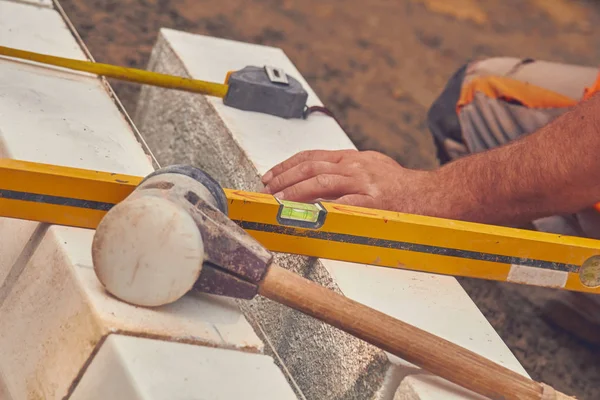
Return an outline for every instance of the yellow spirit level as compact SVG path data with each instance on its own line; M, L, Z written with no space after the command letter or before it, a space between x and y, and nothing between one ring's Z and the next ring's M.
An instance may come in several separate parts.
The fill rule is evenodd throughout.
M387 267L408 269L432 273L518 283L600 294L600 241L532 231L355 207L326 202L311 204L284 201L267 194L225 189L229 210L229 217L270 250L280 252ZM142 177L27 162L0 158L0 216L84 228L94 229L110 208L127 197L143 179Z

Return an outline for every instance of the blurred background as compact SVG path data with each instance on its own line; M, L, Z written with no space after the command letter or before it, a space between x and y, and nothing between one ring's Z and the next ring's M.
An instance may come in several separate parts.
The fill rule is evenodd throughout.
M585 0L333 0L329 1L301 0L60 0L62 5L97 61L145 68L159 29L164 27L213 36L280 47L295 64L327 107L331 109L358 148L376 150L388 154L407 167L429 169L437 166L434 149L425 121L427 109L456 69L471 59L495 56L516 56L600 67L600 1ZM583 399L600 399L600 350L578 340L545 321L540 314L540 304L549 291L507 284L460 279L462 285L534 379L552 384L556 389ZM120 82L111 82L130 114L134 114L139 86Z

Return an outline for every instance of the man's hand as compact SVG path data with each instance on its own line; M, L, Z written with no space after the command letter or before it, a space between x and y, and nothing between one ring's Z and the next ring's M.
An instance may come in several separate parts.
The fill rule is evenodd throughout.
M312 202L321 199L337 203L363 207L414 213L427 213L422 209L424 192L432 185L427 182L429 172L405 169L392 159L380 153L372 151L341 150L335 151L316 150L299 153L272 168L263 178L263 182L266 186L263 192L272 194L281 199L304 202Z
M421 171L405 169L388 157L372 151L311 151L298 154L271 169L263 179L267 193L276 193L276 197L290 200L311 201L319 198L352 205L480 223L518 226L546 216L572 214L588 208L600 201L600 107L600 93L582 102L537 131L503 146L461 158L432 171Z

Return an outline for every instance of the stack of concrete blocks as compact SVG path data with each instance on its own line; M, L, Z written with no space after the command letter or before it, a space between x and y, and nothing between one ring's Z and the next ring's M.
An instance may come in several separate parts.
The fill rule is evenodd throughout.
M94 231L0 218L0 400L42 399L153 399L472 399L478 397L315 320L261 298L248 302L192 293L170 306L150 309L131 306L114 299L103 290L92 269L90 246ZM142 176L154 170L137 137L138 132L103 79L99 77L0 57L0 157ZM227 186L242 189L260 189L259 176L275 163L303 149L317 148L336 149L354 146L331 118L315 114L306 121L279 118L225 108L220 100L182 92L144 88L136 119L161 163L186 162L202 167ZM470 349L525 375L524 370L453 278L399 270L291 256L277 256L286 267L343 294ZM217 81L222 80L227 72L251 64L280 66L300 80L310 92L309 104L321 103L281 50L163 30L152 55L151 69ZM83 46L51 0L0 0L0 45L79 59L88 59Z
M107 295L94 274L91 258L92 230L53 226L29 221L0 219L0 400L104 400L295 399L295 394L271 357L262 354L264 346L233 301L215 296L191 295L172 305L153 309L130 306ZM142 176L154 168L136 138L134 128L103 81L97 77L0 57L0 157ZM85 60L85 52L51 1L0 1L0 45Z
M224 106L221 99L152 87L143 87L134 121L161 164L185 163L197 166L208 172L226 187L245 190L261 190L260 176L277 163L304 149L347 149L355 147L334 119L317 113L304 120L297 119L287 120L264 114L243 111ZM431 376L408 363L311 318L262 298L238 303L249 321L267 345L266 352L274 358L300 397L310 399L474 399L479 397L437 377ZM281 265L351 298L467 348L526 376L525 371L485 318L453 277L295 256L277 255ZM156 71L222 83L228 71L237 70L249 65L280 67L300 81L309 92L308 105L323 105L293 64L280 49L196 35L163 28L156 42L148 68Z

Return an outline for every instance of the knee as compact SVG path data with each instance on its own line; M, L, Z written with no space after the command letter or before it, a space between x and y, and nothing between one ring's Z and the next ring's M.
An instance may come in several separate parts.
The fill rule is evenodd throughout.
M428 124L441 125L452 130L458 129L457 123L456 106L461 94L461 90L464 84L476 77L493 75L498 76L502 76L506 75L517 66L525 64L534 60L512 57L492 57L469 61L455 71L440 94L432 104L429 109L427 115ZM454 137L454 139L459 139L459 137Z
M450 78L442 91L431 105L427 113L427 123L435 144L439 160L442 164L468 153L464 138L464 133L457 112L457 107L463 88L475 78L490 76L506 76L520 66L528 63L533 60L510 57L493 57L470 61L458 68Z

